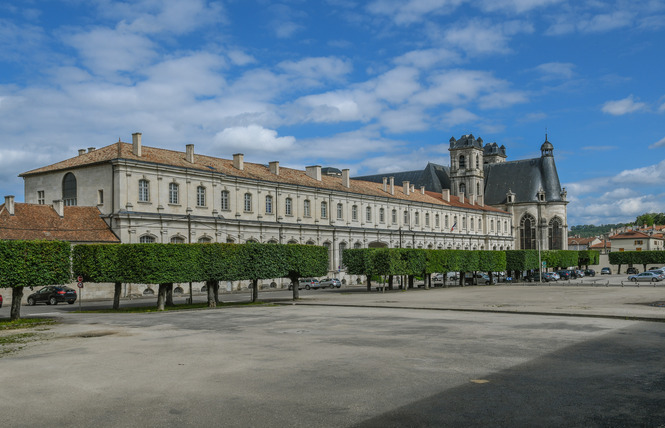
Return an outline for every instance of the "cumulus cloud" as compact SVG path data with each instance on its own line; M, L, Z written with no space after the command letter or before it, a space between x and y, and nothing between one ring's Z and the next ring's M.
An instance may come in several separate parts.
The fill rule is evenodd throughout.
M506 21L497 25L485 20L470 20L472 21L461 23L448 27L445 31L443 38L445 43L450 46L460 49L468 54L473 55L492 53L504 53L509 52L508 42L511 36L522 33L533 33L533 27L530 23L521 21Z
M575 65L571 63L549 62L540 65L534 68L537 72L542 74L542 80L566 79L571 79L574 75L574 70Z
M261 126L255 125L251 125L244 127L237 127L227 128L217 133L214 138L215 143L227 149L235 149L254 152L258 151L269 152L278 152L292 149L296 141L293 136L277 137L277 131L266 129Z
M351 62L343 59L332 57L310 57L295 61L284 61L278 64L277 68L289 74L298 80L299 85L315 86L327 80L339 81L346 75L352 71L352 66Z
M631 95L621 100L608 101L603 105L602 110L605 113L617 116L647 109L646 108L646 104L638 101Z
M650 150L651 149L662 147L665 147L665 137L650 145L649 146Z

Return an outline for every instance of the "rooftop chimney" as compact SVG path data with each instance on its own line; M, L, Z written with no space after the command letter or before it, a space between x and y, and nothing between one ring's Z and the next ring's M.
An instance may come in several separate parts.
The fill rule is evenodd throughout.
M81 156L86 153L86 150L84 149L79 149L78 151L78 155Z
M141 157L142 150L141 145L141 138L142 134L140 133L133 133L132 136L132 153L136 156Z
M5 196L5 209L8 211L9 215L14 215L14 211L15 205L14 200L15 196L13 195L7 195L9 196Z
M233 155L233 167L239 170L244 170L244 154L239 153Z
M465 197L464 192L459 192L458 198L460 203L464 203Z
M53 201L53 205L54 209L56 212L61 218L64 217L64 202L61 198L60 200L55 200Z
M387 183L388 181L387 177L383 177L382 182L383 180L383 191L386 192L388 191Z
M321 166L315 165L317 166L307 166L306 169L306 175L309 177L314 179L318 181L321 181Z
M442 189L442 199L447 202L450 202L450 189Z
M476 195L474 194L470 194L469 197L470 203L471 205L475 205L476 201Z
M350 170L348 169L343 169L342 172L342 183L344 187L349 188L350 188Z
M404 181L403 184L404 191L405 195L409 196L410 194L410 185L409 181Z
M192 163L194 163L194 144L187 144L186 147L186 158L187 162Z
M484 206L484 200L482 195L478 195L477 197L477 201L478 205L483 206Z
M88 153L93 152L95 149L95 147L90 147L86 150L88 150Z
M279 167L279 161L271 161L273 162L269 162L269 166L270 172L276 175L279 175L280 168Z
M411 184L411 185L410 189L411 193L415 193L415 184Z
M396 194L394 192L394 178L392 175L390 178L389 176L390 190L390 194L392 195Z
M423 195L425 194L425 186L421 186L420 188L422 196Z

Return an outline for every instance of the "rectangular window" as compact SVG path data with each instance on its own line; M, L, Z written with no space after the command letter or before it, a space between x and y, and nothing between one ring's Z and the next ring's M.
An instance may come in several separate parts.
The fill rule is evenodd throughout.
M366 220L368 223L372 221L372 211L371 207L367 207L366 210Z
M321 217L322 219L326 219L327 217L327 203L325 202L321 202Z
M43 205L45 204L45 191L42 190L37 192L38 194L38 204Z
M337 204L337 219L342 220L343 218L343 204L339 203L341 204Z
M385 213L384 208L380 208L379 213L379 221L382 223L386 222L385 221Z
M178 184L174 183L169 183L169 204L178 204L179 202L179 188Z
M266 214L272 214L272 196L268 195L265 199L265 210Z
M392 223L393 224L397 224L397 211L394 209L393 208L391 217Z
M244 211L247 212L251 212L252 210L252 196L250 193L246 193L244 196Z
M352 208L352 219L353 221L357 221L358 219L358 207L355 205L353 205Z
M139 180L139 201L142 202L149 202L149 182L146 180Z
M404 219L403 223L406 225L410 224L409 223L409 215L408 211L405 210L404 213Z
M292 200L291 198L287 198L285 201L285 215L290 216L292 215Z
M205 207L206 205L206 191L205 187L201 186L197 186L197 206L201 207Z
M99 189L101 190L98 190L98 205L103 205L104 203L104 197L103 190Z
M304 202L303 209L303 216L306 217L310 217L311 215L310 205L310 201L309 200L305 200Z
M228 210L230 209L229 202L229 192L227 191L222 191L221 194L221 210Z
M430 226L430 220L429 213L425 213L425 226L428 227Z

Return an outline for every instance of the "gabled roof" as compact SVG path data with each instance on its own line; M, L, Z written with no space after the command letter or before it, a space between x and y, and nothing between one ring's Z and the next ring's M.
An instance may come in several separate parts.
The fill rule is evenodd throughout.
M608 239L608 241L601 241L601 242L590 246L589 248L592 249L596 249L611 248L611 243Z
M609 237L610 240L625 239L635 239L639 238L644 239L649 239L653 237L649 235L638 231L625 231L627 232L620 233Z
M57 163L20 174L23 177L50 172L70 169L107 162L112 162L122 160L128 160L220 173L229 176L281 183L305 186L372 196L382 197L448 206L458 206L451 203L446 202L441 199L428 194L422 194L419 190L412 192L407 196L402 186L395 186L394 196L382 190L382 182L373 182L355 179L350 180L350 187L344 187L341 177L322 175L320 181L308 176L305 171L282 167L279 168L279 175L272 173L267 165L245 162L243 171L233 167L233 160L195 154L193 163L187 161L185 152L180 152L164 149L142 146L140 158L132 153L132 144L122 142L118 142L113 144ZM480 210L489 210L487 206L466 204L464 208ZM413 171L414 175L421 175L421 171Z
M96 207L88 207L68 206L64 207L64 216L60 217L52 205L43 205L20 203L14 203L14 215L10 215L4 204L0 205L0 240L29 240L66 241L82 243L120 243L119 239L100 216L100 210Z
M597 239L599 238L594 237L587 237L583 238L577 237L569 237L568 240L568 245L587 245Z

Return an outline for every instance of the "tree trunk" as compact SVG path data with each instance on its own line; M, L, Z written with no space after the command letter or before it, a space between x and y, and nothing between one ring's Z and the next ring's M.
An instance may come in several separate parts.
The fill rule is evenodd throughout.
M170 283L166 284L166 306L172 307L176 305L174 304L173 299L173 283Z
M217 282L218 281L209 280L207 281L206 282L207 293L208 307L211 308L215 308L216 306L215 291L215 282Z
M121 287L122 283L120 282L115 282L114 289L113 310L118 310L119 309L120 301Z
M258 279L253 279L252 282L252 293L251 302L254 303L258 300Z
M219 291L220 285L218 280L217 280L213 282L214 290L214 296L215 304L218 305L220 304L219 295Z
M429 273L427 274L425 274L425 279L424 277L425 283L425 289L429 289L432 287L431 280L431 274Z
M366 275L367 281L367 291L371 291L371 275Z
M299 281L297 275L296 277L292 277L290 278L292 287L293 295L293 300L298 300L299 298L299 291L298 289L299 285Z
M409 289L413 289L414 287L414 277L413 275L409 275L408 278L408 287Z
M165 307L166 293L166 284L159 284L158 293L157 310L162 311L163 311Z
M459 285L462 287L464 287L465 283L465 272L461 272L460 270L459 275Z
M394 275L389 275L388 280L388 288L389 290L393 290Z
M23 286L19 287L12 287L12 302L10 312L10 321L18 320L20 317L20 311L21 303L23 295Z

